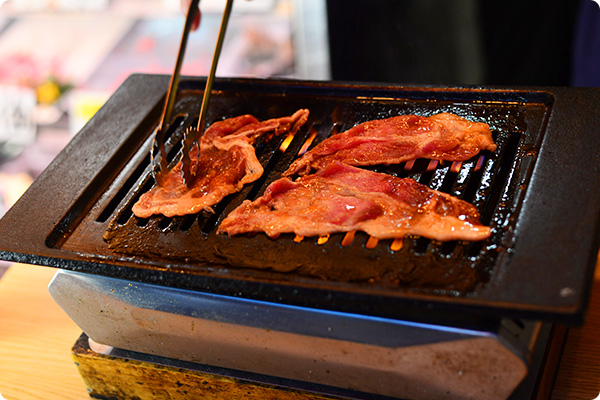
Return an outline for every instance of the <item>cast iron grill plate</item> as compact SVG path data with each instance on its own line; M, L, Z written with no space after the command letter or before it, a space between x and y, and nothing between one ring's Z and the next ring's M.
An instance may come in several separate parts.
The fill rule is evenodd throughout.
M599 193L597 148L600 136L592 133L598 124L598 92L593 89L558 88L504 89L482 88L436 88L234 79L216 81L208 121L249 113L262 120L291 114L301 107L312 112L306 125L297 133L285 151L279 149L284 137L257 143L257 154L266 171L261 179L217 204L213 211L184 217L139 219L130 212L134 201L154 184L148 163L152 132L157 124L168 81L164 76L136 75L129 78L0 222L2 258L190 289L285 303L400 318L424 319L475 314L579 321L585 308L598 245ZM404 238L400 247L388 240L374 244L360 231L348 245L343 234L299 240L288 234L272 240L262 234L231 237L215 233L220 221L245 199L254 199L287 168L313 135L311 147L331 134L367 120L409 113L428 115L446 111L490 125L498 149L458 165L418 160L414 165L374 166L375 170L402 177L409 176L437 190L446 192L473 203L482 214L482 222L493 227L492 238L482 242L439 242L417 237ZM183 130L196 123L205 80L198 78L183 79L167 141L171 161L175 163Z
M509 172L520 166L524 176L528 174L528 157L515 157L521 152L535 147L524 133L526 123L517 106L457 104L441 100L433 104L391 98L378 100L338 98L334 96L315 97L299 95L286 100L286 105L265 112L258 107L244 110L265 119L288 114L303 106L315 111L285 151L280 148L284 137L257 145L257 154L266 170L262 179L216 205L211 212L204 211L195 215L172 218L157 216L147 219L139 219L132 214L132 205L155 184L149 169L149 156L144 157L100 214L95 221L100 223L111 220L105 238L112 249L121 254L152 259L178 260L187 264L217 263L240 267L248 267L320 277L332 281L373 281L391 288L403 287L428 292L465 294L486 281L498 254L497 244L510 237L508 220L519 203L521 189L507 179ZM450 111L495 124L494 138L500 148L493 154L486 153L452 169L451 163L435 166L421 159L412 166L405 163L390 167L378 166L376 170L403 177L409 176L435 189L446 191L476 205L482 214L482 223L496 226L494 237L486 242L457 242L437 243L424 238L405 239L399 249L394 250L391 239L374 245L363 232L357 233L352 241L344 242L345 234L335 234L327 238L308 238L300 240L289 233L273 240L263 234L232 237L215 233L221 221L245 199L253 200L264 191L266 185L281 176L298 153L309 144L314 145L334 132L345 130L359 122L387 116L412 113L427 115L442 111ZM190 126L196 126L199 93L184 90L166 146L171 160L177 161L183 132ZM276 104L278 100L267 94L258 99L255 93L237 92L233 99L230 92L218 92L212 99L212 116L235 116L231 105ZM542 105L528 105L529 111L540 123L544 121L546 107ZM52 246L81 251L81 244L71 248L67 243L62 247L62 234Z

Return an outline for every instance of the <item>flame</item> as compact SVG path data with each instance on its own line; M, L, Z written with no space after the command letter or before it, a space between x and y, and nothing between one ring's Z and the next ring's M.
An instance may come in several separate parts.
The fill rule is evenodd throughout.
M436 160L430 160L429 164L428 165L427 170L428 172L433 170L436 169L437 166L439 162Z
M394 239L390 246L390 250L395 251L399 251L403 246L403 238L398 238Z
M414 166L416 160L414 159L413 159L406 162L404 168L406 171L410 171Z
M314 140L317 134L317 130L315 129L313 129L310 135L302 146L298 153L299 156L303 155L308 149Z
M483 165L485 160L485 156L483 154L481 155L480 155L476 163L474 170L475 171L479 170Z
M351 231L347 232L341 242L341 246L345 246L343 247L349 246L353 242L355 235L356 231Z
M368 249L372 249L376 247L379 241L380 240L372 236L371 235L365 245L366 248Z
M320 245L325 244L329 239L330 235L328 233L327 235L321 236L317 239L317 244Z
M454 161L451 166L450 169L450 171L454 173L458 173L460 170L462 166L462 161Z
M281 144L279 149L281 152L285 152L294 138L294 134L293 133L289 133Z
M295 236L293 240L293 241L297 243L301 242L304 238L304 236L299 235L295 235Z

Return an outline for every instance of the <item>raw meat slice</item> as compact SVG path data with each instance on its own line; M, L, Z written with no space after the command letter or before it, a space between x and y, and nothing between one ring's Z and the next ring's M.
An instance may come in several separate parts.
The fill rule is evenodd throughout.
M162 214L168 217L192 214L204 210L212 211L211 206L216 204L229 194L237 192L247 183L253 182L262 175L263 169L256 156L253 144L258 137L265 135L269 138L274 135L279 135L288 131L294 133L306 122L309 114L308 110L302 109L290 116L268 120L261 122L251 115L243 115L214 123L206 131L200 141L200 151L196 147L189 153L192 160L191 169L196 177L189 188L185 185L182 175L180 162L169 172L162 186L157 185L148 192L143 194L133 207L134 214L141 218L147 218L154 214Z
M264 232L271 238L283 233L294 233L301 236L319 236L333 233L361 230L378 239L399 238L412 234L442 241L455 240L482 240L490 236L490 228L480 224L478 211L473 205L447 194L433 190L409 178L398 178L387 174L374 172L336 162L317 173L303 176L294 181L286 177L273 182L261 197L253 202L246 200L222 221L218 231L232 235L253 232Z
M404 115L361 123L344 132L333 135L316 146L290 165L284 176L309 174L313 169L319 170L337 161L350 165L361 166L383 164L387 165L424 157L431 160L466 161L483 150L495 151L496 147L492 139L491 132L488 125L484 123L472 122L450 113L442 113L428 117L413 115Z

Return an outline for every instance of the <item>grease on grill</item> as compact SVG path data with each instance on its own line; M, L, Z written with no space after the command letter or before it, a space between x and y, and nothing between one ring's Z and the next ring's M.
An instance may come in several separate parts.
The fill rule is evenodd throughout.
M338 122L339 115L353 115L336 107L327 116L316 119L313 111L307 124L294 137L257 144L257 157L266 170L260 180L229 196L216 206L213 214L203 211L198 214L168 219L157 215L142 221L133 216L130 210L137 197L154 183L149 172L127 188L130 198L122 194L125 204L121 209L102 212L103 218L115 211L104 237L113 251L142 258L183 261L189 266L221 265L225 268L240 268L268 269L276 273L290 273L341 282L358 281L371 285L450 295L463 295L474 291L488 281L498 255L506 250L504 243L510 241L511 215L519 206L512 200L520 195L518 186L510 179L518 163L518 156L526 126L517 107L508 111L497 105L506 115L505 122L488 107L474 107L479 113L467 117L490 123L498 149L494 154L485 152L471 160L459 163L416 160L392 166L374 166L374 170L402 177L410 177L437 190L451 194L475 205L482 215L482 223L492 227L492 238L482 242L464 242L454 241L443 243L419 237L377 241L362 232L340 233L318 238L306 238L285 233L273 240L262 234L235 236L217 235L216 230L221 220L244 200L257 198L271 182L278 178L294 159L330 135L349 128L359 121L389 116L379 111L376 116L368 110L373 105L361 104L368 109L351 121ZM451 105L441 110L439 105L432 105L421 114L457 111ZM180 135L167 144L167 148L175 148ZM405 112L395 110L396 114L420 111L411 107ZM458 114L466 116L464 105Z

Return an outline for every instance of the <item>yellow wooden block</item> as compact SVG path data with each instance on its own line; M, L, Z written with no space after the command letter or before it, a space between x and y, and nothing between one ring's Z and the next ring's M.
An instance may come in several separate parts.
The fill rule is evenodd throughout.
M73 346L72 353L75 362L91 396L102 398L117 398L121 400L157 400L168 399L172 400L205 399L211 400L234 399L257 400L310 400L341 399L337 397L281 387L198 371L179 368L148 362L102 355L90 349L87 336L82 335Z

